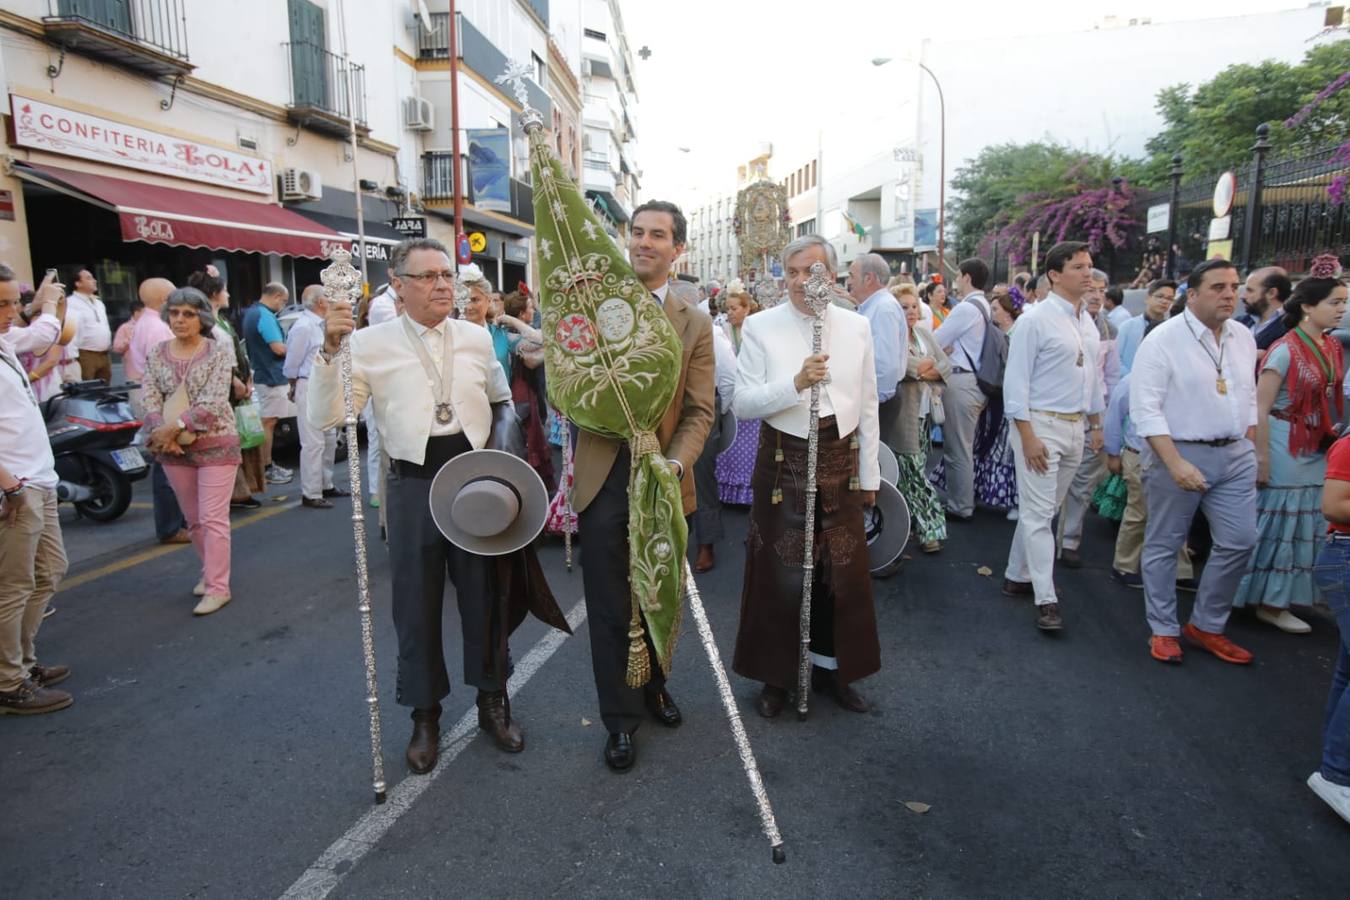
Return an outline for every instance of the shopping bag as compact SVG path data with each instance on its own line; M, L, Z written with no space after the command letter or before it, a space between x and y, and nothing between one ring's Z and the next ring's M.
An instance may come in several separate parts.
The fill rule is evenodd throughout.
M256 402L251 401L235 407L236 424L239 437L241 450L253 449L262 445L265 436L258 407Z

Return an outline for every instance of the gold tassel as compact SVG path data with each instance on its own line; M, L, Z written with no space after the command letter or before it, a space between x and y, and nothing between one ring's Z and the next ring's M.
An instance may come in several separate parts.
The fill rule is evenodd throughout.
M781 488L774 487L771 496L771 504L775 505L783 503L783 493Z
M643 687L651 678L651 663L644 635L638 604L634 600L632 617L628 634L630 641L626 677L626 684L631 688Z
M856 433L850 438L850 446L849 444L851 450L857 450L860 446L858 438Z
M774 461L777 463L782 463L784 460L784 455L781 446L775 450L775 454Z
M848 484L848 489L855 492L860 490L860 480L859 476L855 475L850 477Z

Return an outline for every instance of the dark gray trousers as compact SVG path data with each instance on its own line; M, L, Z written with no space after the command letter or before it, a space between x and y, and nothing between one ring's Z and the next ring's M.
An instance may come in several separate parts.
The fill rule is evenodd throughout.
M712 427L693 469L697 507L692 519L692 537L695 545L715 544L723 540L725 533L721 517L721 510L716 473L717 448L721 430L721 416L714 418ZM715 398L715 402L720 403L720 398Z
M621 448L608 476L595 498L579 515L584 591L588 617L594 676L602 720L609 733L634 732L645 716L644 688L628 688L626 680L632 597L629 579L628 525L628 487L630 456L626 446ZM648 634L646 639L653 675L645 690L654 693L664 687L664 679Z
M436 707L451 690L444 657L442 613L446 575L454 586L461 620L465 684L485 691L503 690L510 673L510 662L501 633L501 615L494 616L496 591L491 559L457 548L443 537L432 518L427 500L433 476L448 459L472 448L467 439L462 434L429 439L426 461L421 467L394 459L388 476L385 510L392 585L392 612L399 645L397 703L421 709Z

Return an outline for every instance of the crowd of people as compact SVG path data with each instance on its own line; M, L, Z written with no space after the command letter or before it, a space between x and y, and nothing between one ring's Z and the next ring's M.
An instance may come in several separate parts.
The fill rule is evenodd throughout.
M687 349L676 400L656 435L684 488L697 572L716 566L723 504L749 506L750 522L734 669L761 685L757 711L775 717L793 697L797 622L770 600L799 590L807 398L818 385L822 486L814 523L821 550L812 622L812 686L853 712L870 708L855 684L880 666L861 513L879 486L881 453L893 453L918 550L937 554L984 507L1016 521L1001 585L1004 595L1031 600L1036 628L1055 633L1066 628L1054 568L1083 566L1083 537L1090 511L1119 523L1110 568L1119 584L1142 590L1152 659L1180 664L1185 643L1228 663L1249 664L1253 655L1224 635L1233 608L1290 635L1312 628L1295 610L1328 601L1348 635L1350 451L1342 440L1346 361L1335 332L1345 313L1347 291L1336 259L1322 257L1296 283L1280 268L1259 269L1242 281L1232 263L1215 258L1193 266L1182 281L1152 278L1137 313L1094 263L1088 245L1067 240L1049 249L1041 272L995 284L983 259L964 259L951 282L893 276L885 258L863 253L842 273L829 242L807 235L783 250L784 296L765 310L738 279L705 299L669 274L684 244L684 217L673 204L651 203L635 213L629 250L636 272L664 307ZM300 439L301 504L322 510L347 493L335 485L334 341L357 323L315 284L301 291L301 312L287 332L278 320L289 291L269 283L235 329L225 282L209 266L180 288L158 277L141 283L131 320L112 334L92 273L80 268L67 296L51 275L26 299L10 270L0 268L0 355L17 381L0 429L24 428L67 375L111 380L110 353L120 354L154 464L155 529L160 540L192 542L201 564L194 614L210 615L230 603L230 508L256 508L256 495L295 476L271 459L275 427L295 408ZM487 442L499 419L519 429L519 452L553 496L550 528L580 534L607 763L622 771L637 759L633 734L645 711L670 726L681 714L659 676L639 690L621 684L631 637L626 593L628 449L572 425L550 406L544 377L545 337L528 287L501 296L475 266L454 270L440 246L423 240L394 255L406 268L368 305L362 326L399 340L390 323L414 320L418 366L467 365L467 345L483 349L489 408L443 398L429 437L407 430L408 407L400 399L389 363L371 363L360 404L371 441L369 503L382 508L395 558L399 537L424 533L426 511L409 512L433 466L419 438L443 461ZM7 439L0 460L4 521L0 563L8 575L0 604L0 712L45 712L69 706L72 696L54 688L70 670L36 662L36 629L64 570L50 450ZM396 625L400 630L400 700L414 709L408 765L417 772L434 766L440 700L449 689L439 649L411 636L440 617L442 584L395 572ZM525 745L505 694L505 638L473 647L466 627L466 678L479 689L480 723L507 752ZM1350 652L1343 644L1328 714L1324 765L1309 783L1340 812L1350 808ZM811 263L821 263L843 283L824 316L825 347L811 353L805 287ZM473 586L489 576L473 555L445 546L465 621L477 621ZM461 336L476 335L462 347L439 324L442 306ZM1195 594L1189 622L1178 618L1178 591ZM467 304L450 303L456 284L468 292Z

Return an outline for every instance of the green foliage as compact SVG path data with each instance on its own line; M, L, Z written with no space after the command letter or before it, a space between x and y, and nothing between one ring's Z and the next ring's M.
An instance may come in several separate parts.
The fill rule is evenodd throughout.
M1110 186L1113 177L1120 176L1132 181L1141 170L1137 162L1083 152L1052 143L1037 142L1023 145L1005 144L989 147L957 169L951 183L956 196L948 205L948 221L953 232L956 252L962 256L976 255L985 238L1049 201L1070 199L1090 191Z
M1173 154L1180 151L1188 177L1238 167L1250 161L1257 125L1269 124L1272 155L1314 148L1342 140L1350 127L1350 92L1341 92L1319 105L1297 129L1285 128L1283 123L1339 76L1350 70L1350 38L1312 48L1298 65L1269 60L1256 64L1233 64L1194 89L1188 84L1173 85L1159 92L1155 107L1165 123L1162 130L1145 144L1149 157L1145 165L1144 180L1155 186L1165 183Z

